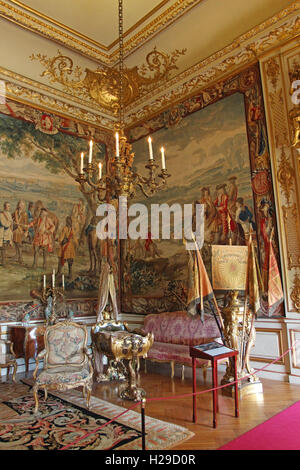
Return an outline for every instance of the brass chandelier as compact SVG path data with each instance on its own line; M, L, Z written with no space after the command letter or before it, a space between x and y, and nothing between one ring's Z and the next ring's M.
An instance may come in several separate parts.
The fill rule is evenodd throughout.
M142 176L135 172L132 167L135 155L132 151L132 146L127 140L124 130L125 126L124 111L124 85L126 77L124 70L123 18L123 0L118 0L119 4L119 94L118 99L119 121L115 128L115 136L116 144L114 157L109 162L107 174L103 176L103 167L101 161L97 164L93 159L93 140L90 141L89 148L88 163L84 167L84 154L81 152L80 161L80 170L78 178L76 180L80 185L81 193L97 197L99 202L106 201L111 198L117 198L121 196L125 196L131 198L135 196L138 187L147 198L151 196L166 186L169 175L166 168L164 148L160 147L162 167L157 175L159 165L154 159L151 136L148 138L149 154L149 158L145 167L148 171L148 176Z

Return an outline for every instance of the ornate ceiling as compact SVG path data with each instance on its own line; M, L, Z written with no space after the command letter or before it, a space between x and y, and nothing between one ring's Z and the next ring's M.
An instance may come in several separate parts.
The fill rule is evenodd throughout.
M127 102L127 117L129 126L150 116L181 99L184 95L192 94L208 83L254 60L270 48L277 46L299 32L299 19L300 3L286 0L252 0L247 2L238 0L124 0L124 45L126 58L125 65L130 72L132 91L131 97ZM41 0L9 1L0 1L0 42L6 46L0 50L0 78L6 79L8 94L19 98L104 127L112 128L116 118L113 111L114 93L109 88L103 101L103 84L112 69L116 67L118 56L118 0L53 0L46 2ZM63 57L65 61L61 66L67 80L62 79L61 67L55 75L52 63L58 57ZM151 61L153 57L162 61L155 67ZM156 56L151 55L156 49Z

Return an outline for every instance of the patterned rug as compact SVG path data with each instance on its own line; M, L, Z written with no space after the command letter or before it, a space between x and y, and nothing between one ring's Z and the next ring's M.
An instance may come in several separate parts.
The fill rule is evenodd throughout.
M90 409L86 410L81 391L73 390L62 392L50 392L46 403L42 392L40 402L39 413L34 416L34 399L29 386L21 383L16 385L4 383L0 383L0 450L59 450L87 433L91 432L125 410L125 409L95 397L91 397ZM96 432L83 439L75 445L70 446L68 450L141 450L141 420L140 413L129 411L124 415ZM192 437L193 433L182 427L146 416L146 449L151 450L157 450L168 449Z

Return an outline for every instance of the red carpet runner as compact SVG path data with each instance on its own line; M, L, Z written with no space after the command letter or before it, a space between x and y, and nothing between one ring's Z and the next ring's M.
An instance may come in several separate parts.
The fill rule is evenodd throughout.
M225 445L219 448L219 450L300 450L300 400L294 404L266 421Z

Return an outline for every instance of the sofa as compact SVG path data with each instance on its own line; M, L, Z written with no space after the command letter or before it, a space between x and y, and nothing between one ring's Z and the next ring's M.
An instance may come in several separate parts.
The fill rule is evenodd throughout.
M143 332L148 333L153 333L154 337L154 342L148 353L145 363L145 372L147 372L147 361L171 363L171 377L174 378L174 372L175 364L180 364L182 367L182 379L184 379L184 365L192 366L192 360L189 353L189 346L191 346L208 343L215 340L220 340L220 333L213 315L205 314L203 323L199 316L195 317L189 316L186 311L177 311L175 312L165 312L158 314L149 314L144 318ZM210 361L197 359L196 366L202 368L204 381L206 381L207 367L210 366Z

